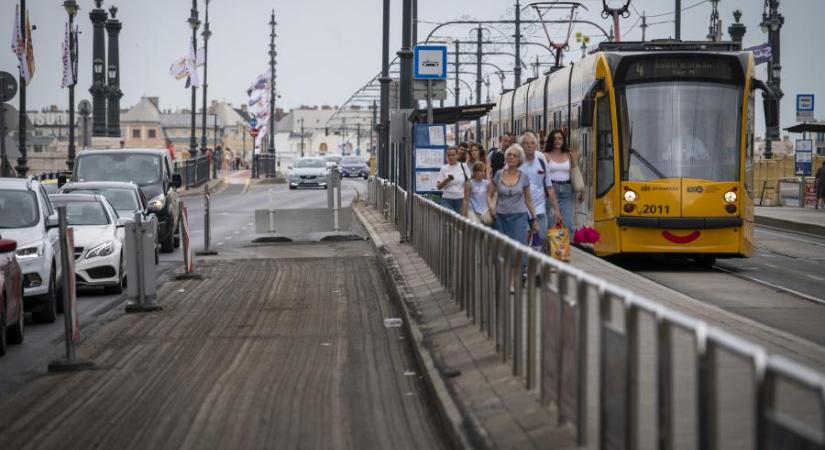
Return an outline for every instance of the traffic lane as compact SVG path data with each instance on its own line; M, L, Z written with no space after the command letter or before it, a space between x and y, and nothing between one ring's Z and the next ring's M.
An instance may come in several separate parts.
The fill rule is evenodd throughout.
M287 184L252 183L248 187L241 185L230 185L224 190L211 196L210 221L211 248L219 251L223 247L228 247L253 240L257 235L254 229L254 215L256 209L269 208L281 209L294 208L323 208L327 206L328 191L316 188L289 190ZM190 201L186 204L189 214L190 238L196 251L204 247L204 230L203 226L204 212L203 201ZM367 181L356 179L343 179L342 183L341 198L342 205L348 206L356 196L366 197Z
M719 260L715 266L742 278L781 290L796 296L825 305L825 253L825 239L797 234L757 226L755 236L757 247L752 258Z
M65 357L65 334L64 315L59 315L53 324L34 324L29 313L26 321L24 342L20 345L10 345L6 355L0 359L0 398L36 376L46 374L49 362ZM77 304L81 333L84 340L93 334L114 315L123 312L117 309L125 302L125 294L111 295L104 294L102 288L77 288ZM156 270L156 277L159 285L166 279L168 272L180 264L176 261L170 261L162 259Z

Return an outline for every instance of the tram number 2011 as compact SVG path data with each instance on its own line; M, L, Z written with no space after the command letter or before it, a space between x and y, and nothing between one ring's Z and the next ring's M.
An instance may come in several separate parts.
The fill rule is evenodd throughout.
M670 214L670 206L668 205L642 204L641 212L644 214Z

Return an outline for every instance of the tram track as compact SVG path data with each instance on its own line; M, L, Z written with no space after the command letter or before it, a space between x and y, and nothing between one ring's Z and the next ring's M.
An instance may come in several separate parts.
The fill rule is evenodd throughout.
M701 267L691 261L666 258L646 258L642 260L622 260L616 264L650 280L673 289L700 301L714 305L723 309L808 340L821 346L825 345L825 298L825 266L822 262L822 256L825 252L825 239L816 237L757 227L756 236L758 244L753 257L749 259L721 260L709 267Z

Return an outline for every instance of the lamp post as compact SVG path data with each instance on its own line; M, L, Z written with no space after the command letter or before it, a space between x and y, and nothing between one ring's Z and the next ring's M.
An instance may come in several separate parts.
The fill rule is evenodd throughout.
M107 118L108 137L121 137L120 120L120 99L122 95L119 82L119 33L122 28L122 24L116 17L118 11L118 7L112 6L109 10L110 18L106 23L106 29L108 33L108 80L107 93L108 95Z
M202 87L202 101L203 105L202 116L202 125L201 148L201 152L206 152L207 142L207 91L208 85L207 81L208 73L208 41L211 36L208 11L209 0L206 0L205 5L205 14L204 29L202 33L204 45L204 71Z
M83 128L83 134L82 145L84 149L89 145L88 132L88 118L91 112L91 104L88 100L84 100L80 102L78 108L78 112L82 118Z
M69 133L68 154L66 163L69 172L73 171L76 152L75 143L75 96L76 74L74 69L75 65L75 57L76 37L73 30L74 20L79 8L75 0L67 0L62 4L68 14L69 22L69 69L72 73L72 83L68 86L69 92Z
M269 53L270 59L270 112L268 129L269 133L268 152L272 154L273 158L276 162L277 168L277 161L275 143L275 112L276 92L275 83L276 77L275 70L277 54L275 44L277 22L275 20L274 8L271 13L271 19L269 23L271 28L270 37Z
M192 83L191 90L191 115L190 138L190 155L197 155L196 124L196 117L197 89L194 83ZM192 29L192 47L194 53L197 49L197 31L200 25L200 21L198 19L197 0L192 0L192 7L190 11L190 17L187 21ZM193 64L197 70L196 60ZM202 152L205 154L205 147Z
M305 156L304 149L304 119L303 117L299 120L300 124L300 154L302 158Z
M780 32L785 18L778 12L779 0L765 0L762 22L760 24L762 31L768 34L768 41L771 48L771 58L768 62L767 84L772 90L777 99L780 100L783 96L780 85L781 66L780 57ZM765 159L772 159L772 148L771 141L779 138L779 132L778 127L766 127L765 150Z
M105 25L108 15L105 10L101 9L102 0L95 0L96 8L90 12L90 18L93 24L93 62L92 85L89 90L92 95L92 116L93 120L92 131L92 136L97 137L103 137L108 135L108 131L106 125L107 119L106 114L107 106L106 93L107 89L106 84L106 57L105 34Z

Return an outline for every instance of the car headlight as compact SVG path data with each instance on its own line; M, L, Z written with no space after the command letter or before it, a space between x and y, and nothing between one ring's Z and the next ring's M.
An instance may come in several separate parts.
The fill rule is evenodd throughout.
M149 210L160 211L164 209L166 200L164 194L160 194L149 201Z
M724 200L729 203L733 203L737 201L737 197L736 193L732 191L729 191L724 194Z
M635 202L637 198L637 194L632 190L629 190L625 191L624 196L625 201L630 203Z
M113 253L114 247L114 243L110 241L105 243L98 245L87 251L85 259L89 259L95 257L102 257L107 256Z
M20 259L33 258L38 257L43 255L43 243L21 248L16 249L16 256Z

